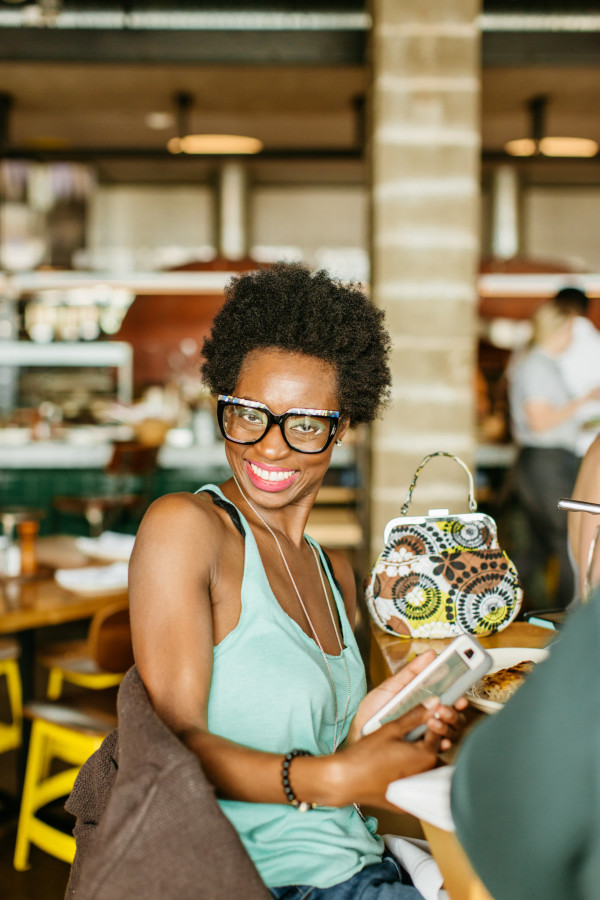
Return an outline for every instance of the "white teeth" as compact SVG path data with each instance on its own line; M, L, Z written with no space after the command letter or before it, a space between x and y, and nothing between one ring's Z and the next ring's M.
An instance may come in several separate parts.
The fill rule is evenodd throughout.
M261 469L253 463L249 463L252 470L257 476L264 480L272 482L278 482L288 480L294 472L290 470L284 471L271 471Z

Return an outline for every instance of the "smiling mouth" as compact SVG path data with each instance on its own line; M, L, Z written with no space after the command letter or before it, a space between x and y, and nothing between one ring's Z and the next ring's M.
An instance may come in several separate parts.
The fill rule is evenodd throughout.
M254 475L262 480L275 484L288 481L296 475L296 470L284 470L276 469L272 470L263 468L250 461L246 461L250 470Z

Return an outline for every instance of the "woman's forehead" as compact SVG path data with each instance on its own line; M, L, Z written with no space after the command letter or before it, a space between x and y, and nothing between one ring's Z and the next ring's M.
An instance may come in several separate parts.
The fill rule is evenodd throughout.
M294 406L337 409L337 372L332 364L317 357L276 348L265 348L252 351L244 359L235 389L236 395L266 403L275 412L284 411ZM275 406L284 407L276 410Z

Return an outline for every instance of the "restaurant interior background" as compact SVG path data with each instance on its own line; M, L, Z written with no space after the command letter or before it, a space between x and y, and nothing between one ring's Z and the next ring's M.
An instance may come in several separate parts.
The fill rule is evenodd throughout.
M193 487L225 473L223 448L213 426L212 406L197 379L199 347L231 270L291 258L364 283L388 307L396 349L409 363L394 362L394 402L386 420L339 452L312 524L317 536L349 548L359 572L364 572L380 542L383 524L397 511L419 459L431 450L450 449L477 469L478 499L495 511L514 452L507 425L504 368L510 350L527 336L527 320L538 303L566 283L584 286L592 298L591 318L600 322L599 156L510 155L507 142L555 135L600 140L598 3L484 1L415 5L391 2L94 3L83 0L0 3L0 197L0 505L25 504L44 510L40 531L80 532L86 521L56 508L56 495L105 493L116 480L105 472L114 439L134 438L160 446L157 471L143 482L147 496ZM414 99L393 109L424 142L436 142L442 167L452 168L457 146L470 155L466 169L437 184L405 169L403 187L391 180L388 194L401 193L395 212L418 232L421 213L437 190L447 221L425 223L411 253L426 243L425 272L395 272L391 280L410 303L394 312L389 286L375 277L398 250L386 230L384 154L386 81L395 78ZM415 498L415 509L463 502L462 477L441 463ZM419 52L396 72L385 52L385 39L404 30L421 41ZM205 146L186 153L184 137L215 134L251 137L260 149ZM463 285L440 259L457 248L462 253ZM446 308L458 325L438 334L429 314ZM466 115L443 103L462 91L471 107ZM468 54L444 45L468 40ZM401 341L416 343L417 365ZM93 530L105 524L94 511ZM132 485L122 475L119 490ZM136 528L131 517L119 526Z
M394 394L385 422L359 432L338 451L309 525L316 538L348 550L360 580L379 547L384 523L399 511L414 469L427 451L455 451L476 470L479 502L497 515L514 449L507 426L504 369L510 351L526 339L532 309L567 283L585 288L591 299L591 318L600 326L600 156L554 156L546 138L564 136L600 142L600 2L548 0L429 0L412 4L400 0L295 2L89 2L78 0L1 0L0 19L0 507L25 506L40 511L40 533L89 534L107 527L134 533L139 510L72 508L56 499L139 492L144 502L166 491L191 489L227 475L223 445L214 428L213 408L197 379L199 348L231 273L281 259L299 260L362 283L387 310L394 341ZM435 505L465 509L465 483L442 461L414 497L416 513ZM153 451L150 471L110 471L113 442L134 439ZM260 141L260 149L227 143L190 146L197 135L235 135ZM506 143L529 138L534 155L512 156ZM413 269L403 261L421 256L424 263ZM433 146L430 172L420 168Z
M364 571L380 541L383 524L399 507L418 459L433 449L451 449L477 469L479 499L494 508L514 453L507 425L503 371L509 352L527 335L527 319L541 299L567 283L584 286L592 298L591 317L598 322L600 281L598 156L555 156L538 148L552 135L600 140L597 2L483 2L427 3L419 10L397 2L96 3L80 0L0 3L0 139L2 148L0 226L0 505L25 504L44 510L40 531L79 532L87 523L56 508L56 495L106 492L112 440L132 437L161 447L148 496L194 486L225 474L223 447L213 428L211 403L197 379L199 347L231 270L292 258L366 284L383 306L395 307L376 275L399 249L386 231L384 159L386 86L396 64L385 53L386 35L419 35L420 49L397 74L396 84L416 78L411 103L394 107L425 143L436 142L442 166L452 168L457 146L470 154L467 173L436 184L405 172L395 211L415 227L415 252L426 244L428 271L390 278L409 302L390 317L397 354L409 358L407 371L394 361L394 403L386 421L339 453L312 527L353 551L358 571ZM459 502L465 487L448 468L438 468L414 507ZM189 153L184 141L214 135L246 135L261 148L200 147ZM437 333L429 312L454 309L455 301L462 305L455 331ZM419 229L420 214L437 190L447 221ZM445 283L442 256L459 248L463 285L450 272ZM535 155L511 156L507 142L533 138ZM468 116L443 103L462 90L471 106ZM469 42L466 64L443 44L459 38ZM416 342L417 367L401 340Z

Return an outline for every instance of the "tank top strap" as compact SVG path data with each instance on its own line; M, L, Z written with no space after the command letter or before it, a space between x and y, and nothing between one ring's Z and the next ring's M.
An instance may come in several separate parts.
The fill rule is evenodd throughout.
M215 504L227 512L233 523L244 539L245 549L244 574L242 588L242 618L244 614L244 609L248 601L254 606L258 603L265 603L269 608L276 599L273 595L254 535L244 516L231 501L227 500L218 485L208 483L197 489L195 493L208 493ZM338 621L342 623L342 632L345 645L354 639L352 630L347 618L341 588L336 578L330 558L317 541L305 533L305 538L316 550L327 579L330 585L338 614ZM248 590L251 585L262 585L261 591Z
M211 487L206 486L195 493L203 492L208 493L211 497L213 504L224 510L229 516L234 526L245 541L246 533L242 523L241 516L234 504L224 498L221 493L218 493Z
M226 511L233 523L244 539L244 571L242 585L242 618L248 603L255 608L259 604L271 605L269 598L272 594L271 590L254 535L248 523L243 515L232 502L227 499L218 485L210 483L202 486L194 493L208 493L215 504ZM256 586L260 590L255 590Z

